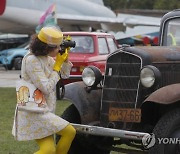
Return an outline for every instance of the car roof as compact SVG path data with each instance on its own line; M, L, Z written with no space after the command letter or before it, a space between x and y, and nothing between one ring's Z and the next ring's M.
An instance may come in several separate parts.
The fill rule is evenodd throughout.
M63 32L64 35L92 35L90 36L94 35L103 36L105 35L108 36L112 36L114 35L102 32L86 32L78 31L74 31L72 32Z

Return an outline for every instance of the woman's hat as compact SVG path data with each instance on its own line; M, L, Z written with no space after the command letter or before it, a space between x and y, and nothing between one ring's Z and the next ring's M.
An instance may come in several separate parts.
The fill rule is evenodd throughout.
M63 38L63 34L62 33L58 28L54 27L43 27L40 31L38 35L39 40L40 40L45 43L49 45L55 46L59 46L62 42Z

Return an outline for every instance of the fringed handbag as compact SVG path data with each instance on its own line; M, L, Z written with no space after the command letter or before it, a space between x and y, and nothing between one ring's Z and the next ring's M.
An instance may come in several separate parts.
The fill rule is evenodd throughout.
M16 88L17 102L17 106L19 111L24 111L31 112L44 113L49 111L48 106L47 106L45 98L42 92L38 89L32 84L28 82L23 79L21 79L16 82Z
M35 112L38 113L44 113L49 111L46 101L46 100L42 92L32 84L26 81L22 78L16 81L16 87L17 103L17 107L19 111ZM24 73L23 71L25 66L24 63L26 59L24 59L24 62L22 62L22 70L21 75L25 74ZM26 58L29 55L27 55L23 58Z

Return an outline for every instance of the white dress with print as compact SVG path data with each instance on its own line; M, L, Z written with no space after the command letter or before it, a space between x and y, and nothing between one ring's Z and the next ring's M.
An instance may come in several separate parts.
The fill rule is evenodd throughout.
M56 103L56 84L59 80L59 76L57 72L53 71L54 59L48 56L39 56L37 57L31 54L27 54L23 59L21 73L21 75L25 78L23 79L27 81L34 84L36 87L42 91L46 99L47 104L49 108L50 112L44 113L45 114L39 113L34 113L22 111L18 111L16 108L13 127L12 133L15 137L15 139L20 140L18 141L29 140L40 139L58 132L64 128L69 124L69 122L65 120L54 114L55 113ZM73 65L69 62L63 64L62 69L62 74L61 72L62 77L68 77L72 66Z

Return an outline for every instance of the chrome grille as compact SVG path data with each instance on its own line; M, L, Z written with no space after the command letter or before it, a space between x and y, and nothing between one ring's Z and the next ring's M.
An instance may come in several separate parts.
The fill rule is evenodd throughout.
M141 59L137 56L129 53L123 52L118 52L108 58L106 66L106 70L105 74L103 91L102 95L102 99L101 116L101 120L108 122L108 117L109 107L130 108L134 108L135 106L137 94L138 94L139 78L141 67Z

